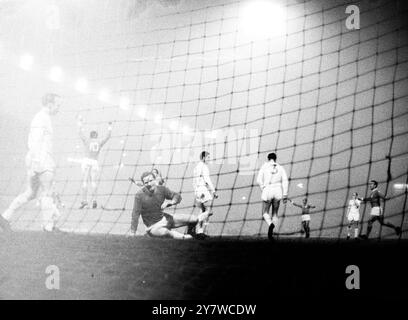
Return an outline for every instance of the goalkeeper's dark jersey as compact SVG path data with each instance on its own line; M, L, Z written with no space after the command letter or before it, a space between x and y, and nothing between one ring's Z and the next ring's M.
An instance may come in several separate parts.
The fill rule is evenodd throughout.
M369 197L363 198L362 200L366 202L370 202L371 206L374 207L380 207L380 199L386 200L385 199L385 197L376 187L371 193Z
M165 199L170 200L174 200L177 204L181 202L181 198L180 194L172 191L164 186L157 186L154 192L150 192L145 188L136 193L135 198L134 206L132 214L132 230L136 230L139 216L141 215L144 224L148 227L158 222L163 218L164 214L161 207Z

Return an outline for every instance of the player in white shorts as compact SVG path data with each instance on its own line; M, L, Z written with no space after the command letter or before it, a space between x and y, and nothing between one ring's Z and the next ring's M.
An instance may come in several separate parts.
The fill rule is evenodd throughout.
M310 237L310 219L311 221L310 214L310 209L315 209L316 207L312 205L308 204L308 199L309 198L305 197L302 202L302 204L298 204L296 203L291 200L289 200L293 205L302 209L302 212L301 217L303 230L305 233L305 237L308 238Z
M2 215L2 223L3 229L10 230L8 223L11 219L15 211L23 205L33 199L38 198L40 205L42 217L42 227L44 231L53 231L57 229L55 227L56 221L60 214L53 198L53 184L55 168L55 163L52 156L53 142L53 131L51 117L57 114L62 101L61 96L51 93L43 95L42 102L43 108L36 114L31 123L28 139L28 152L25 159L27 170L27 176L28 178L26 190L15 198L7 209Z
M79 126L79 131L80 137L83 142L85 149L85 156L82 161L82 197L82 201L79 209L82 209L88 206L88 201L87 196L89 183L91 187L92 204L92 208L97 208L96 194L96 190L97 186L96 182L99 171L98 157L102 147L106 144L106 142L110 139L112 130L111 123L109 123L108 131L108 135L102 140L98 140L98 135L97 131L91 131L90 134L89 139L85 136L83 126L82 119L81 117L78 124Z
M354 226L354 239L358 238L359 232L359 227L360 215L359 211L361 203L361 202L358 198L358 193L354 192L348 206L347 213L348 224L347 229L347 239L350 239L350 233L352 226L353 224Z
M276 162L277 157L275 153L270 153L268 156L268 160L261 168L258 174L257 181L262 191L261 197L263 202L262 213L264 219L268 225L268 237L271 241L273 238L273 231L278 222L278 212L281 199L286 204L288 189L288 180L286 172L284 168ZM272 206L272 218L269 212Z
M214 187L209 175L209 169L207 164L209 160L210 156L209 152L203 150L200 155L200 161L195 167L193 173L193 186L195 194L195 200L201 210L202 215L203 214L208 211L208 217L213 214L207 209L206 204L215 198L219 198L217 194ZM200 223L198 224L196 233L198 238L205 238L206 236L204 233L204 223L208 223L208 221L200 221ZM189 230L188 233L193 233L193 230Z

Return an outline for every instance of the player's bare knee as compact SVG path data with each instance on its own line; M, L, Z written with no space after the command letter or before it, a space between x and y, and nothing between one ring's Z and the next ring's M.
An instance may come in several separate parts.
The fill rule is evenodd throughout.
M170 231L168 229L164 228L160 228L158 229L154 229L150 230L150 235L154 237L170 237Z

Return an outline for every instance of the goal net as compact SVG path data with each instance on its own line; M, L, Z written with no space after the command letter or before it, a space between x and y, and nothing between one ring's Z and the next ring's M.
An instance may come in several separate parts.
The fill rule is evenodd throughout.
M0 151L0 208L2 212L25 187L27 178L24 164L30 120L41 107L41 96L46 92L56 92L64 97L63 106L53 120L55 157L57 165L54 189L62 201L59 228L76 232L114 234L129 233L134 196L140 188L128 180L133 177L137 183L142 172L158 168L170 189L182 193L182 202L168 212L198 214L199 210L194 204L192 173L203 149L211 153L210 174L219 196L212 204L214 214L208 227L208 234L218 236L265 236L268 227L262 219L261 191L256 182L257 173L270 152L277 152L277 162L285 168L289 178L289 197L299 204L306 195L311 205L311 237L344 237L347 224L346 208L353 192L365 197L369 192L368 182L372 179L379 181L379 189L391 199L385 202L385 219L404 228L407 208L408 118L408 56L407 5L402 1L362 1L357 4L360 12L359 20L348 21L355 26L358 21L360 29L349 29L345 21L353 14L345 12L350 1L305 1L295 0L256 2L219 0L203 1L132 1L128 0L74 1L21 1L0 2ZM97 208L78 209L81 201L83 147L77 128L78 117L82 117L86 134L95 129L101 139L107 134L108 123L112 121L112 136L99 155L100 172L97 177ZM34 200L16 212L12 219L13 228L20 230L40 230L41 218L38 203ZM280 206L278 234L298 237L301 225L301 210L288 203ZM393 230L375 226L373 233L383 237L394 236ZM369 217L370 207L368 203L359 210L365 223Z

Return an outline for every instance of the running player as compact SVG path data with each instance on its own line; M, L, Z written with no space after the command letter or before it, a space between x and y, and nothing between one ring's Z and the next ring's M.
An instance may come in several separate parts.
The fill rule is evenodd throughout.
M216 191L210 178L208 164L210 157L210 153L206 151L202 151L200 155L200 161L195 167L193 173L193 186L195 194L195 200L201 210L201 214L206 214L209 218L213 213L207 208L207 204L215 198L218 198ZM208 221L200 221L196 231L198 237L203 239L207 237L204 233L205 225L209 222ZM195 231L189 230L190 233Z
M360 215L359 211L361 202L358 198L358 193L354 192L352 195L352 199L349 202L347 213L348 224L347 229L347 241L351 236L350 232L351 230L353 224L354 226L354 239L358 238L359 230L358 226L359 226Z
M96 194L96 190L97 186L96 182L99 171L98 157L100 152L102 148L111 137L112 129L111 123L109 123L108 132L107 136L102 140L98 140L98 135L97 131L91 131L89 139L85 136L83 126L82 119L81 117L78 124L79 126L79 133L80 137L83 142L85 149L85 157L82 161L82 201L79 209L82 209L88 206L88 201L87 197L88 191L88 185L90 184L91 188L92 204L92 208L97 208Z
M311 218L310 217L310 209L315 209L316 207L312 205L308 204L308 199L306 196L303 200L302 204L298 204L294 202L291 200L289 200L293 205L302 209L302 213L301 217L302 221L302 226L305 233L305 237L308 238L310 237L310 226L309 226Z
M58 229L55 228L56 220L60 214L58 208L54 202L52 189L54 177L55 165L52 155L52 145L53 131L51 117L58 113L62 100L59 95L52 93L48 93L43 96L42 101L43 108L36 114L31 123L28 139L28 152L25 159L27 170L27 176L28 178L26 190L15 198L7 209L2 215L2 227L6 230L10 231L9 221L16 210L26 203L38 197L40 204L42 219L42 230L51 232Z
M131 231L133 235L137 232L138 224L140 214L146 227L146 231L149 236L156 237L165 237L177 239L193 239L193 234L183 234L172 229L176 228L186 226L190 229L207 218L208 213L201 213L198 217L187 214L169 214L162 211L166 208L175 205L181 202L181 194L172 191L166 187L158 184L152 172L146 172L141 175L141 180L144 186L141 190L136 193L133 211L132 212ZM164 200L171 200L169 202Z
M378 182L375 180L371 180L369 184L371 191L370 196L365 198L357 198L361 201L370 202L371 205L370 218L368 222L366 235L362 235L363 239L368 239L369 236L372 229L372 226L375 221L379 221L380 225L388 227L394 229L398 237L401 233L401 228L390 223L385 222L383 213L384 211L381 205L381 200L385 201L389 199L384 196L378 189Z
M284 168L276 162L277 156L275 153L269 153L267 162L263 164L258 174L257 181L262 191L261 197L263 201L262 212L263 217L268 225L268 237L271 241L273 238L273 231L278 222L278 212L281 200L283 199L283 203L286 203L288 190L288 179ZM269 212L269 211L272 206L272 219Z

